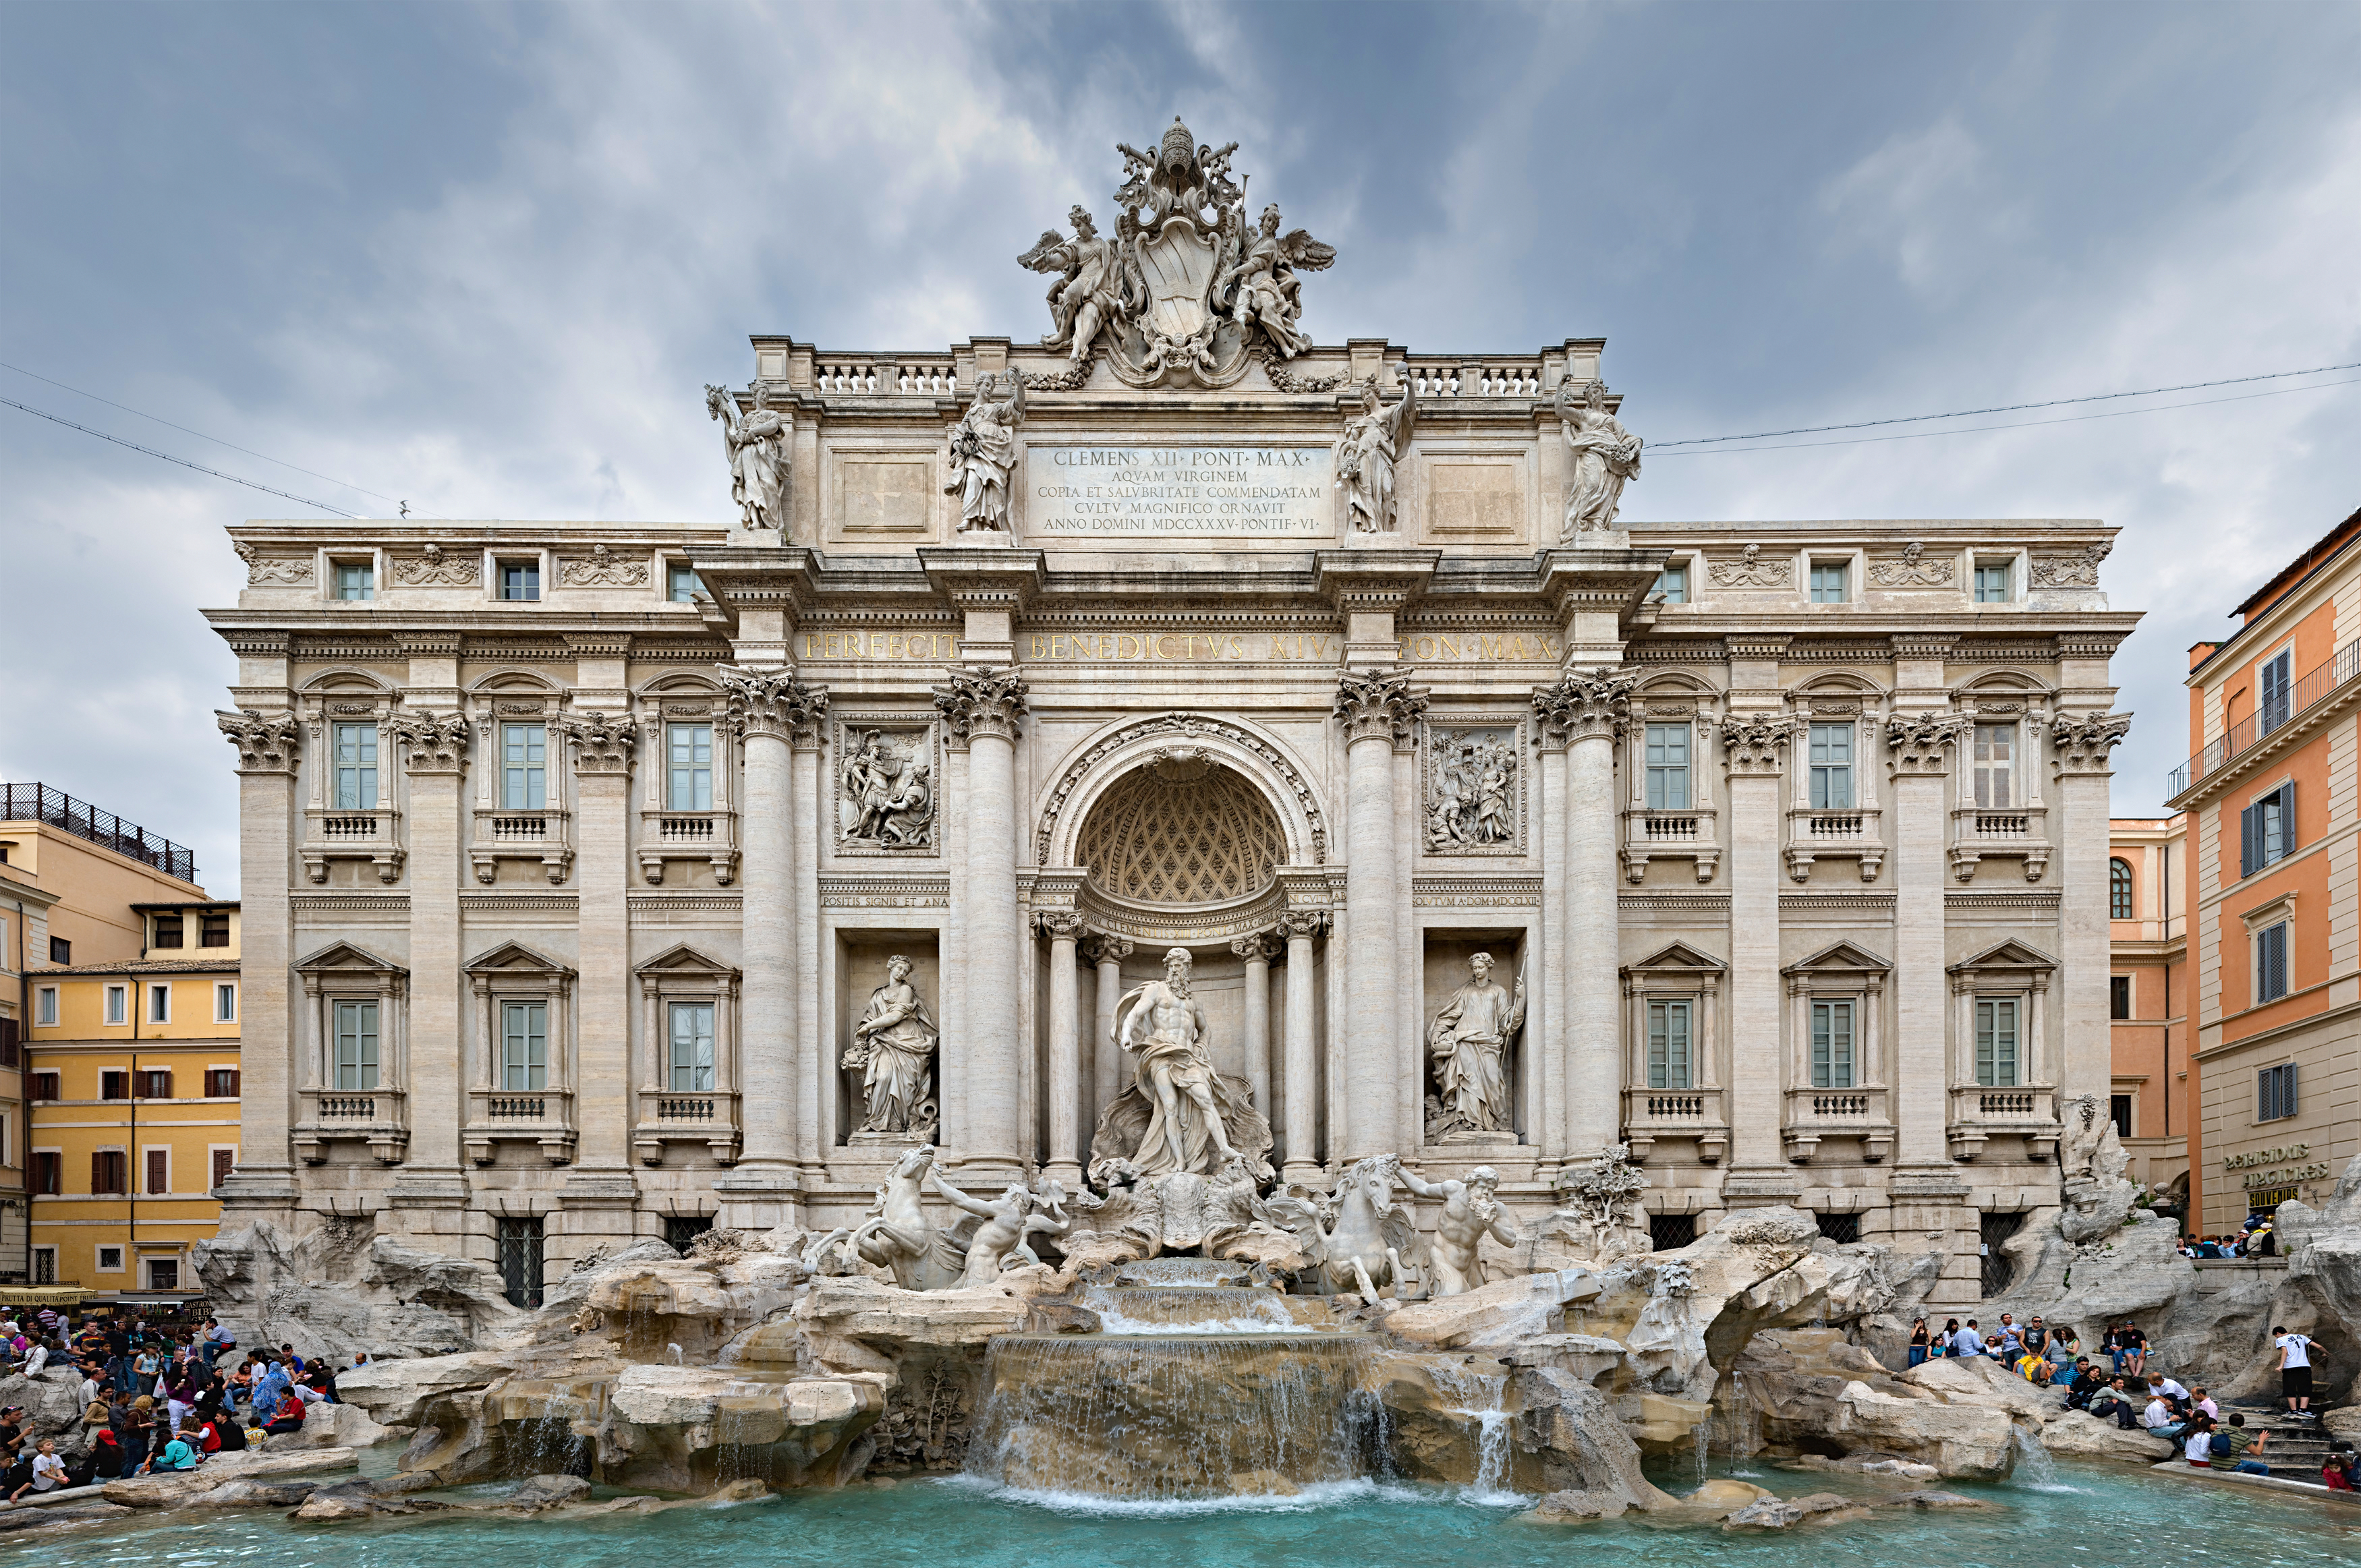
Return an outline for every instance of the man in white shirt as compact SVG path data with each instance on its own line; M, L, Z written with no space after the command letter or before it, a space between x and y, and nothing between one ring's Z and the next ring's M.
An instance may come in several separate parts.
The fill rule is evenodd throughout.
M1976 1319L1970 1319L1952 1339L1951 1354L1958 1356L1975 1355L1984 1354L1984 1342L1979 1331Z
M2144 1412L2142 1424L2153 1436L2168 1439L2176 1439L2181 1435L2184 1424L2173 1420L2169 1406L2160 1395L2151 1398Z
M2188 1401L2190 1398L2189 1389L2169 1376L2152 1376L2149 1380L2151 1387L2160 1390L2168 1398L2178 1401Z
M2278 1365L2281 1376L2283 1395L2291 1418L2311 1420L2309 1408L2312 1378L2310 1353L2318 1343L2301 1333L2290 1333L2282 1326L2274 1326L2271 1332L2279 1350Z

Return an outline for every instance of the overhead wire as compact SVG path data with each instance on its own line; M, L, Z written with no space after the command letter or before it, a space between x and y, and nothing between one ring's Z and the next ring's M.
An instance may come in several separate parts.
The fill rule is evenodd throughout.
M2344 364L2142 389L2066 398L2014 405L2003 405L1942 413L1901 417L1704 438L1691 438L1651 444L1649 451L1661 454L1676 448L1879 427L1887 425L1930 422L2163 394L2361 368L2361 361ZM1993 426L1986 429L2017 428L2014 426ZM2048 421L2026 423L2064 422Z
M358 515L313 499L256 482L89 427L15 400L0 396L0 403L114 444L232 483L291 500L340 517L357 520Z

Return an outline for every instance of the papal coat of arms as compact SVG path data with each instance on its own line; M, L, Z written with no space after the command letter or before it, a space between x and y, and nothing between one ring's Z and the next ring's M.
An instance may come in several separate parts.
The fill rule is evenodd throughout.
M1228 163L1237 145L1199 146L1177 116L1153 155L1119 143L1129 178L1115 194L1120 208L1113 237L1102 236L1086 208L1071 209L1072 237L1050 230L1018 261L1028 269L1058 276L1048 295L1054 323L1043 346L1067 351L1078 373L1104 345L1115 374L1127 385L1143 388L1170 382L1222 387L1237 381L1256 351L1290 360L1310 345L1298 328L1300 273L1327 268L1337 253L1300 228L1281 235L1279 208L1268 205L1256 224L1246 220L1243 176L1234 182Z

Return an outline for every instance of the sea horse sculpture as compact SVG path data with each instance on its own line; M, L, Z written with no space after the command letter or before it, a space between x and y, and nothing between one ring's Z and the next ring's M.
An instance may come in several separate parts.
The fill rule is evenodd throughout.
M1311 1258L1312 1277L1329 1294L1356 1288L1365 1301L1377 1304L1381 1288L1390 1287L1398 1302L1425 1292L1427 1271L1425 1246L1410 1214L1392 1203L1392 1184L1400 1173L1400 1157L1389 1153L1355 1162L1339 1179L1333 1193L1306 1200L1284 1194L1269 1199L1267 1208L1288 1222Z

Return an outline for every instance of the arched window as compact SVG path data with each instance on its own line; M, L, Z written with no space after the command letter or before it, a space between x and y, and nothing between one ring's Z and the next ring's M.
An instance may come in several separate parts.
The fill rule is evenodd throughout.
M2111 920L2129 920L2134 918L2133 873L2129 864L2122 858L2112 858L2110 861L2110 893Z

